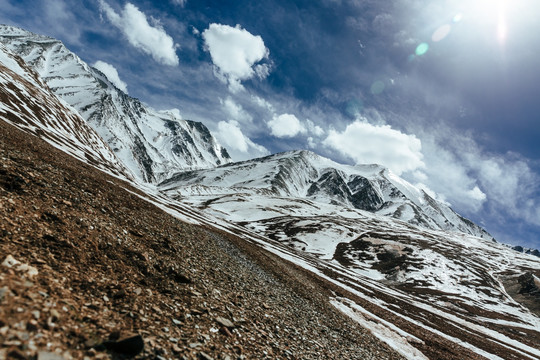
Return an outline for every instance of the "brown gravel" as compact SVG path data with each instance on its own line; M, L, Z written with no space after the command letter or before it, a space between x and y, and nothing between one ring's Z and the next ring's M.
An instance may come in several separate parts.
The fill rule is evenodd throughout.
M277 257L237 238L231 238L214 230L186 224L124 190L128 185L74 159L40 140L0 121L0 265L0 359L102 359L131 357L157 359L399 359L400 356L328 305L328 292L319 281Z

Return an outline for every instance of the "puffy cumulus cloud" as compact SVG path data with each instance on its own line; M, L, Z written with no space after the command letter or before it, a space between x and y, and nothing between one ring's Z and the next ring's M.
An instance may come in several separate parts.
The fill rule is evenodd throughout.
M253 35L249 32L238 25L235 27L213 23L202 33L206 48L209 52L216 69L216 74L220 79L228 82L230 87L231 91L237 91L242 88L241 81L257 76L262 79L268 76L270 69L268 64L256 64L262 60L268 58L269 52L260 36Z
M243 153L247 153L249 149L248 139L242 132L237 121L232 120L227 122L221 120L218 124L218 131L217 136L220 142L229 149L239 151Z
M252 122L253 120L252 116L247 112L246 112L242 106L238 104L230 97L226 99L220 101L225 110L230 120L235 120L241 122Z
M335 130L330 130L328 136L323 142L323 144L354 160L357 163L375 163L383 165L387 167L397 174L400 175L405 172L417 170L424 167L422 149L422 145L419 139L413 135L408 135L393 129L387 125L373 125L363 121L357 120L347 126L343 132L339 132Z
M270 152L264 147L255 143L245 135L240 128L240 125L237 121L232 120L228 121L220 121L218 124L218 128L215 134L216 137L221 144L226 147L229 153L234 161L239 161L262 156L268 155Z
M171 36L166 33L162 26L156 23L152 26L148 21L147 16L134 5L130 3L126 3L120 15L107 3L103 0L99 0L101 10L112 24L121 30L131 45L152 56L158 62L165 65L175 66L179 64L179 59L176 53L176 46Z
M295 115L291 114L282 114L280 115L274 115L273 119L267 122L267 125L270 129L272 135L281 138L289 138L297 136L299 134L308 132L304 126Z
M482 202L486 200L487 198L486 194L477 186L475 186L475 187L467 192L468 196L472 199L476 201L480 201Z
M112 65L102 61L98 61L93 64L93 67L97 69L103 73L116 87L122 91L127 94L128 92L127 88L127 84L120 79L117 69Z

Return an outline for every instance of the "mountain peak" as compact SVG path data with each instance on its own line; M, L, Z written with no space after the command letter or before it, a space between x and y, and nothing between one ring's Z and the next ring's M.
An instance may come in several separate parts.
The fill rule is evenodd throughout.
M227 164L223 167L178 173L159 184L160 189L173 196L178 193L196 193L204 187L203 192L207 195L211 193L218 194L229 193L235 189L240 192L255 194L263 192L270 194L314 201L320 203L340 205L348 208L377 213L430 229L456 231L487 238L492 238L485 230L454 212L449 206L430 197L422 190L415 187L386 168L376 164L358 165L352 166L340 164L307 150L294 150L271 155L262 158Z
M218 143L203 123L186 121L173 112L164 113L155 110L143 104L138 100L129 96L114 86L103 73L91 67L65 47L60 41L39 35L14 27L2 26L0 30L0 42L20 57L40 75L57 96L76 109L94 130L105 140L125 165L142 181L151 183L161 181L179 171L212 167L230 162L230 157L226 149Z
M0 24L0 36L11 37L22 37L31 38L36 41L50 41L59 42L61 41L48 36L34 33L25 29L18 27L4 24Z

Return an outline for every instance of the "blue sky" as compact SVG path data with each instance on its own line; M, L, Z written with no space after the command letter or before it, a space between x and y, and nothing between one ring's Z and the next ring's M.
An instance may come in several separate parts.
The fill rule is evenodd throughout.
M535 17L540 11L538 0L444 0L378 1L374 0L236 1L168 0L159 1L77 0L54 0L42 1L0 0L0 21L60 39L86 62L103 70L126 91L156 109L178 109L182 117L204 122L237 160L293 149L309 149L343 163L380 163L453 206L455 210L483 226L502 242L540 248L540 105L540 67L537 60L540 49L540 26Z

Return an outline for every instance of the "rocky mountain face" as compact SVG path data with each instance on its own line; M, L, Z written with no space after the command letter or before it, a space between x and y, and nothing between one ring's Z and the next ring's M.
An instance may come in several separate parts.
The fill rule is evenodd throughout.
M401 220L411 224L434 230L456 231L492 240L491 235L477 225L457 214L447 205L432 198L428 194L393 174L390 170L378 165L362 165L350 166L339 164L308 151L294 151L209 169L178 173L159 185L162 190L173 196L180 194L193 195L218 195L232 191L258 193L262 192L271 196L300 198L317 202L344 206L349 208L367 211Z
M524 248L521 246L513 246L512 249L521 253L530 254L535 256L540 257L540 251L537 249Z
M99 71L91 67L70 51L59 40L35 34L18 28L2 25L0 29L0 41L14 53L22 57L26 63L36 71L54 93L75 108L79 113L111 147L119 159L141 180L147 182L156 182L164 180L177 171L211 167L230 162L230 158L225 148L220 145L202 123L181 119L174 111L162 112L156 111L127 95L117 88Z
M19 57L10 53L4 46L0 44L0 119L34 134L75 157L113 175L128 179L133 179L133 175L116 156L110 148L102 139L73 108L56 97L42 79Z

